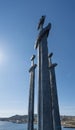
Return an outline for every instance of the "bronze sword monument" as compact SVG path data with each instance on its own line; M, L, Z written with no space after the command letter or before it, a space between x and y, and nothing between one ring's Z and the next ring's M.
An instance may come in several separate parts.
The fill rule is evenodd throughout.
M47 40L49 33L49 32L51 28L51 23L50 23L45 27L43 27L45 19L45 16L42 16L38 24L38 28L39 32L36 42L35 47L37 50L37 55L38 63L37 61L38 77L38 107L37 118L38 120L37 125L37 129L40 130L61 130L61 126L60 119L59 110L58 99L57 92L56 81L55 70L55 66L58 64L52 64L51 58L53 54L52 52L48 57L48 44ZM34 124L33 126L34 116L34 90L35 72L36 64L34 64L35 55L33 55L31 59L32 62L30 70L29 69L30 75L30 83L29 100L28 118L28 130L34 130Z
M29 70L30 76L30 84L29 97L29 103L28 116L28 130L34 130L34 123L33 125L34 121L34 91L35 77L35 69L37 65L35 64L34 63L35 56L34 54L31 58L31 63L32 61L31 66Z
M57 65L55 62L53 65L51 58L53 54L54 53L50 53L48 57L49 57L49 66L50 78L50 82L51 86L50 84L51 89L52 103L52 110L53 122L53 126L54 130L61 130L61 126L60 117L59 110L58 97L57 92L56 79L55 72L55 68Z
M36 41L36 45L35 48L37 49L38 53L38 65L37 63L38 71L38 115L37 113L38 117L38 130L53 130L53 126L52 111L52 104L51 95L50 80L49 72L48 63L48 46L47 39L49 34L50 28L51 30L51 26L50 22L44 29L43 26L45 18L45 16L42 16L40 20L38 25L38 29L40 30L38 37Z

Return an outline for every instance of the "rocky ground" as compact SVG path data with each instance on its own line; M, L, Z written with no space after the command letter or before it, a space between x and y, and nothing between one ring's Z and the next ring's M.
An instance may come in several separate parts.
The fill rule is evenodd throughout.
M61 116L61 124L64 128L65 127L75 128L75 116Z

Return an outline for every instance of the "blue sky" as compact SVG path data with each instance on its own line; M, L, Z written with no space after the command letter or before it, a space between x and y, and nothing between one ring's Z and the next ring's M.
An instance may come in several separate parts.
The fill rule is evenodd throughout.
M52 28L49 35L48 39L48 43L49 53L52 52L54 53L53 58L53 63L57 61L58 65L56 68L56 73L57 85L59 101L60 110L60 114L67 115L75 115L75 68L74 70L75 64L75 0L37 0L39 1L31 0L33 1L25 0L0 0L0 117L9 116L11 116L15 114L27 114L28 112L28 105L29 83L29 73L28 71L31 65L30 61L30 57L34 54L37 54L37 50L34 50L35 41L37 37L38 34L37 27L38 22L41 16L45 14L46 16L45 27L50 21L52 24ZM35 111L36 113L37 105L37 95L36 93L35 96ZM36 92L37 94L37 81L36 79ZM37 78L37 73L36 76Z

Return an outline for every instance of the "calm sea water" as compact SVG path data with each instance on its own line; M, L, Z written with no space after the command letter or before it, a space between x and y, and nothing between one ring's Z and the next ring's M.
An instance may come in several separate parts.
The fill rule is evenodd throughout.
M1 121L0 122L0 130L27 130L27 124L18 124L9 122Z
M0 130L27 130L27 124L18 124L9 122L1 121L0 122ZM75 128L71 129L73 128L62 128L62 130L75 130ZM36 128L36 125L35 126Z

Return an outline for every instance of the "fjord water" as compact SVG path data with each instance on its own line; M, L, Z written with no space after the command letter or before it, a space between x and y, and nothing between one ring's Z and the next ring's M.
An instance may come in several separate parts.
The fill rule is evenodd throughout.
M0 122L0 130L27 130L27 124L18 124L9 122L1 121ZM62 128L62 130L75 130L75 128ZM35 127L36 129L36 124Z
M27 130L27 124L20 124L8 122L4 121L0 121L0 130Z

